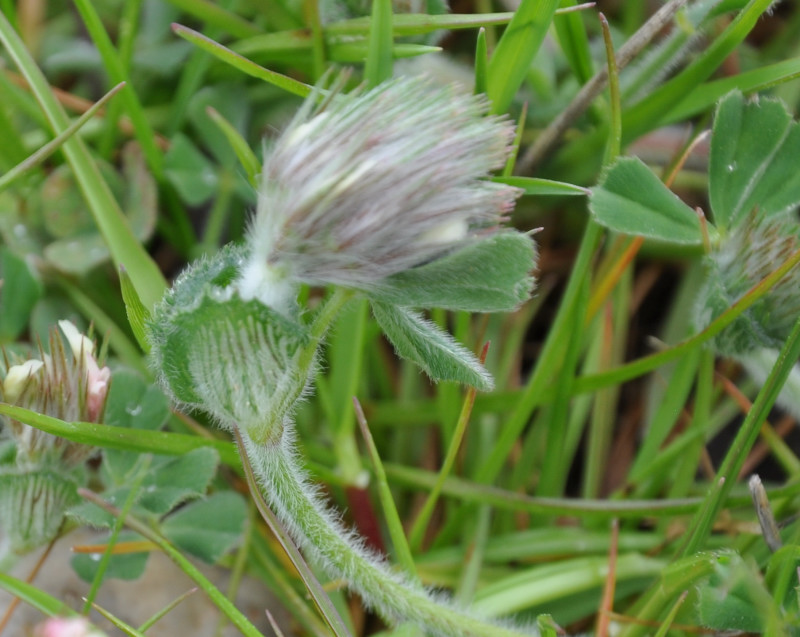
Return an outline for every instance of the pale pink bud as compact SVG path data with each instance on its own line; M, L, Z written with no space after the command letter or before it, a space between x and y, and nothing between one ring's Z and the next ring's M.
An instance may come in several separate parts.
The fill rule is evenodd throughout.
M74 617L70 618L52 617L38 625L34 633L35 637L107 637L106 634L91 626L87 619L83 617Z

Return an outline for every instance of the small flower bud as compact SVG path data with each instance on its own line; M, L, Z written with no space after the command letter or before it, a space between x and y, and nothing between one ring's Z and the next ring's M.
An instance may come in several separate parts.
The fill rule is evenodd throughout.
M484 179L507 160L514 128L506 119L485 116L489 106L484 97L461 94L453 87L437 87L419 77L393 80L365 93L333 96L321 110L315 112L313 97L265 155L257 212L248 235L250 254L240 287L244 298L258 298L276 308L282 291L275 288L275 278L318 284L334 284L368 290L383 278L437 258L498 227L512 209L520 190Z
M707 259L708 277L699 297L697 309L698 327L702 329L737 301L799 248L800 226L793 219L784 216L768 218L757 212L742 221ZM778 348L783 345L800 313L800 272L795 268L713 340L714 345L721 354L733 356L763 347Z
M5 401L12 404L16 402L36 374L40 371L44 364L42 361L35 359L30 359L21 364L10 367L6 376L3 382L3 397Z
M46 620L37 626L34 632L34 637L107 637L104 633L91 626L88 620L83 617L51 617Z
M32 359L10 365L2 384L2 399L6 402L49 416L68 421L100 422L111 376L108 367L100 367L94 356L94 344L69 321L60 321L59 325L70 347L71 355L65 349L64 340L53 330L50 340L50 355L40 351L40 359ZM91 447L79 444L48 434L12 419L7 419L8 428L17 446L17 463L21 466L38 467L50 465L70 469L84 461L92 451Z

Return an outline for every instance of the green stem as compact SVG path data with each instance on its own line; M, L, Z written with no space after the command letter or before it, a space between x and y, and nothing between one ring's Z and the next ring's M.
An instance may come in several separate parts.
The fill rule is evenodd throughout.
M457 609L450 605L435 599L423 588L395 572L377 555L365 549L357 536L343 528L338 516L324 504L298 464L293 427L288 426L280 443L273 445L259 445L243 434L244 449L257 476L264 496L300 547L322 565L331 577L343 579L365 602L394 624L406 621L415 623L429 633L441 637L517 637L532 633L499 625Z

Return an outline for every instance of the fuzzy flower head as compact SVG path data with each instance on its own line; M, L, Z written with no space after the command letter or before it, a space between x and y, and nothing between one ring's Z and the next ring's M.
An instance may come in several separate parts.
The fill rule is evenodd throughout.
M54 331L50 338L50 353L46 354L40 347L39 358L22 361L11 361L6 357L5 365L7 372L0 386L0 397L5 402L66 421L99 422L102 416L110 379L109 367L101 367L96 358L94 343L68 321L59 321L63 339ZM17 448L18 464L42 465L52 460L65 468L73 467L86 459L92 449L43 432L9 418L6 423Z
M271 305L283 281L338 285L369 290L386 277L436 259L495 229L506 219L521 191L484 179L507 160L513 135L513 125L505 119L485 116L489 105L484 97L462 94L454 87L437 87L421 78L405 78L386 83L367 92L333 96L318 109L312 97L268 151L264 162L258 207L248 235L250 257L238 287L245 298L257 298Z
M698 301L698 327L702 329L739 299L800 247L800 227L794 219L785 216L767 217L762 213L754 212L742 221L707 259L709 275ZM714 345L723 355L738 355L760 347L779 348L785 341L800 314L800 273L795 269L778 282L771 290L714 339Z

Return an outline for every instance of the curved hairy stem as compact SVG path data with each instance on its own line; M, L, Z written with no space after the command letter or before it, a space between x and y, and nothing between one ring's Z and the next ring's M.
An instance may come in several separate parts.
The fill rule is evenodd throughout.
M353 591L360 595L366 604L392 623L414 622L430 634L445 637L517 637L536 634L534 629L527 630L493 622L457 608L447 600L435 595L396 572L379 556L366 548L362 540L354 533L344 528L337 514L327 507L318 491L309 481L297 458L294 440L294 427L290 423L285 429L282 440L277 444L259 445L242 431L244 448L266 498L297 544L311 557L319 562L331 577L343 579Z

